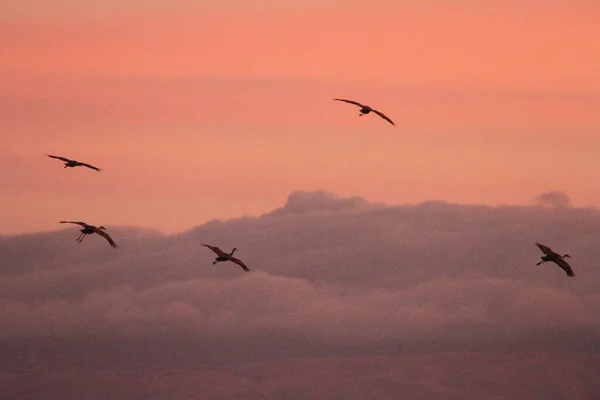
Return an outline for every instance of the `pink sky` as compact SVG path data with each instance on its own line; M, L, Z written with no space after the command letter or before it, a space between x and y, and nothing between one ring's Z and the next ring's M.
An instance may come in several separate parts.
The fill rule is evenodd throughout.
M0 0L0 190L0 233L55 229L60 219L84 220L94 224L151 226L169 232L180 231L214 218L261 214L277 207L294 189L324 189L343 195L359 195L376 202L403 203L437 199L460 203L525 204L542 191L565 190L576 205L600 206L600 191L595 184L600 141L600 27L597 23L600 3L593 1L489 1L485 2L415 1L375 1L368 8L357 1L276 2L206 1L200 6L191 1L82 2L63 0L48 5L40 0L14 1ZM359 119L356 107L331 101L333 97L353 98L379 108L398 123L395 129L372 114ZM44 158L49 153L85 161L103 168L102 173L80 169L64 170L58 161Z

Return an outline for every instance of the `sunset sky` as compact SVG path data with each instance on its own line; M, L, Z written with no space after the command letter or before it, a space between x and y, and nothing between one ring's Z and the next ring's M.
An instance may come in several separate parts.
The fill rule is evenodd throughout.
M198 397L228 399L537 399L559 398L588 400L600 392L600 268L600 22L600 0L529 0L0 0L0 327L0 392L9 398L110 399L186 399ZM535 266L541 255L536 240L572 256L573 279L552 263ZM57 223L64 219L105 226L119 247L113 250L100 235L91 235L77 245L78 228ZM232 250L252 269L248 274L232 263L211 264L215 256L202 242ZM395 128L374 114L359 117L358 107L331 100L338 97L356 100L382 111L397 123ZM66 168L47 154L77 159L103 169Z
M264 213L282 203L293 190L324 190L393 204L412 203L433 199L460 203L529 204L535 195L548 190L565 190L576 205L600 206L600 189L595 185L600 142L600 27L597 22L600 5L597 1L372 1L367 8L362 0L264 1L221 0L87 1L0 0L0 174L1 196L0 233L11 233L54 229L59 219L77 219L105 225L133 225L153 227L168 232L178 232L212 219ZM355 99L382 110L398 124L395 129L373 114L359 119L357 107L331 101L335 97ZM44 157L48 154L65 156L100 166L102 173L81 169L63 170L61 162Z

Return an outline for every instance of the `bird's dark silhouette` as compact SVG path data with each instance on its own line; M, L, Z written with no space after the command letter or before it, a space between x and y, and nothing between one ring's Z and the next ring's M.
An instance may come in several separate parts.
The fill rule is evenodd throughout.
M537 245L544 254L541 258L542 260L535 265L540 265L547 262L553 262L563 269L569 277L574 277L575 275L572 269L568 263L563 259L572 257L568 254L561 255L555 252L549 247L537 242L534 244Z
M365 105L362 104L358 102L350 100L337 98L332 99L338 101L340 101L356 105L360 107L361 107L359 116L360 116L371 113L372 112L376 113L376 114L387 121L394 126L395 126L395 124L391 119L381 112L372 108L372 107Z
M105 238L113 248L117 248L118 246L110 236L106 232L102 231L107 229L103 226L98 227L91 225L84 222L76 221L60 221L60 223L68 223L80 225L84 228L80 230L81 234L76 240L80 243L86 235L95 233Z
M63 157L51 155L48 155L48 157L61 160L61 161L65 162L64 168L81 166L89 168L97 171L101 171L102 170L98 168L89 164L80 162L75 160L73 160Z
M250 270L242 261L234 257L233 258L233 254L237 249L234 247L230 254L223 251L218 247L202 243L203 246L207 247L217 254L215 260L212 265L218 264L216 263L221 262L229 261L237 264L241 266L244 271L249 272Z

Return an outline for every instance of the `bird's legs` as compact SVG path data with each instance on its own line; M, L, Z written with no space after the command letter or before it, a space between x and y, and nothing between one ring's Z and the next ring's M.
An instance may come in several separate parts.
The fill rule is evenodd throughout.
M217 260L213 261L212 265L214 265L218 263L219 261L220 263L220 260Z
M78 239L77 240L80 244L81 242L87 234L86 233L82 233Z
M539 262L535 265L540 265L547 262L546 260L543 260Z

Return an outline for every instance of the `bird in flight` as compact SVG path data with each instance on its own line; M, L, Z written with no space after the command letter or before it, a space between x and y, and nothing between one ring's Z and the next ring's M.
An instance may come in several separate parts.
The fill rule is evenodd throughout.
M358 102L350 100L337 98L332 99L338 101L340 101L356 105L360 107L361 107L359 116L361 116L365 114L369 114L371 111L375 113L379 116L387 121L394 126L395 126L395 124L391 119L381 112L370 107L371 106L364 105Z
M544 254L541 258L542 260L535 265L540 265L546 262L553 262L563 269L569 277L574 277L575 275L570 266L563 258L571 258L571 256L567 254L561 256L561 255L555 252L549 247L537 242L534 244L537 245Z
M80 243L86 235L95 233L105 238L113 248L117 248L117 245L109 235L106 232L102 231L107 229L104 226L96 227L88 224L84 222L70 221L60 221L60 223L68 223L80 225L84 228L80 230L81 234L76 240Z
M229 261L237 264L241 266L244 271L249 272L250 270L242 261L234 257L233 258L233 254L237 249L234 247L230 254L223 251L218 247L205 244L201 244L206 247L207 247L217 254L217 256L212 264L214 265L220 262Z
M102 170L98 168L89 164L84 163L69 159L68 158L51 155L48 155L48 157L56 159L58 159L65 162L64 168L71 167L83 166L97 171L101 171Z

